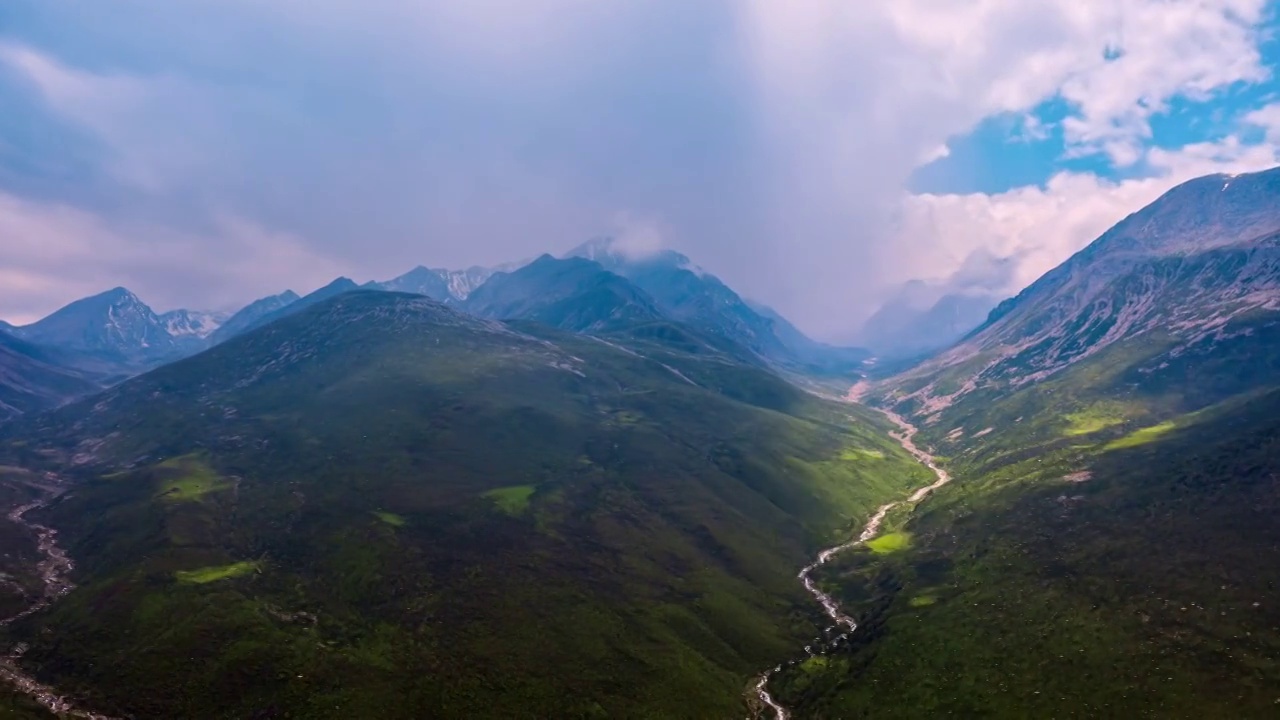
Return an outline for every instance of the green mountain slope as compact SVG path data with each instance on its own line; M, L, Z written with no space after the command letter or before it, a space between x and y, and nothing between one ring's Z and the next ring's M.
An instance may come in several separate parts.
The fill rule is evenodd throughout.
M626 328L639 323L662 319L663 315L651 297L625 279L584 258L557 259L545 254L531 263L512 272L495 274L466 298L460 308L478 316L499 319L523 319L570 331L595 333Z
M722 717L742 714L746 680L814 633L818 614L794 578L811 551L857 526L878 503L922 482L927 475L895 447L874 415L800 394L771 373L712 354L683 353L667 334L608 341L475 319L420 297L358 291L321 303L195 356L122 384L93 399L16 425L0 443L12 462L74 476L80 484L44 513L76 560L78 589L47 611L9 629L10 638L31 643L23 663L42 679L84 696L96 710L142 717Z
M893 551L852 553L830 569L824 580L865 619L853 649L785 672L776 679L778 694L805 717L1274 717L1280 672L1280 614L1273 609L1280 545L1274 519L1280 461L1280 299L1280 170L1237 177L1213 176L1189 182L1127 219L993 313L987 325L929 362L867 388L867 397L913 414L955 481L910 512L891 518L890 525L908 539Z
M1273 717L1280 678L1280 609L1274 596L1280 583L1280 528L1273 520L1280 507L1280 393L1271 392L1136 430L1080 436L1068 447L1028 446L1022 457L955 458L958 482L921 507L906 525L912 546L894 554L850 556L827 576L861 611L865 621L856 649L784 675L777 685L804 717Z

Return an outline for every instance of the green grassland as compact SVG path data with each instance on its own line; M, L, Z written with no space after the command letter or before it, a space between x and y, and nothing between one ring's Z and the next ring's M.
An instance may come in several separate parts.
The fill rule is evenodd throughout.
M840 556L818 579L853 609L861 624L853 647L827 656L820 672L788 670L776 676L775 693L802 717L924 718L937 717L1274 717L1280 674L1280 607L1273 596L1280 585L1280 492L1280 394L1269 390L1275 353L1256 344L1272 330L1262 328L1195 358L1193 349L1164 367L1150 364L1168 346L1157 336L1115 346L1055 376L1013 392L978 394L945 411L921 432L926 443L936 445L956 479L906 517L892 517L886 531L910 532L909 547L885 554L872 546ZM997 430L975 441L971 432L989 427Z
M204 567L191 570L182 570L174 572L176 579L180 582L186 583L203 584L248 575L260 570L260 563L249 561L242 561L225 565Z
M24 662L43 679L86 697L97 711L140 717L562 717L697 718L742 716L748 678L792 652L819 629L820 615L794 577L816 549L850 536L881 503L925 482L929 475L892 442L880 415L807 396L764 369L690 353L647 339L624 351L589 338L473 320L410 297L354 293L114 388L105 395L8 430L29 444L14 452L16 461L77 474L81 485L44 514L76 560L79 588L45 612L4 631L5 639L31 643ZM62 462L90 440L97 459L84 466Z

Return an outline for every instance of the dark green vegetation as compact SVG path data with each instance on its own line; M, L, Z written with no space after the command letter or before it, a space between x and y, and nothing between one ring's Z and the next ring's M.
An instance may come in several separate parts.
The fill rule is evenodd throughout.
M627 280L584 258L555 259L549 255L544 255L528 265L510 273L498 273L465 299L462 308L481 317L531 320L551 327L580 332L598 332L622 329L636 324L664 319L653 298Z
M817 611L794 578L815 549L846 536L879 504L928 478L889 438L879 416L807 396L760 367L742 364L678 323L649 323L600 339L471 318L419 297L360 291L315 305L191 358L153 371L75 406L6 426L0 451L31 469L55 469L80 483L39 517L62 530L60 538L76 562L77 589L51 609L14 626L4 640L30 642L23 666L99 711L148 717L690 717L740 717L748 678L814 635Z
M852 649L780 674L775 693L805 717L1275 717L1280 696L1280 483L1280 263L1279 170L1240 178L1210 177L1188 183L1125 221L993 313L987 325L951 350L880 384L870 395L920 419L922 444L932 446L957 480L915 509L891 515L888 529L911 534L909 546L887 554L866 548L843 557L822 579L865 620Z
M960 481L920 507L908 524L913 534L911 548L889 555L868 552L851 555L826 577L867 616L856 651L780 676L778 694L813 717L934 717L942 715L1020 717L1274 717L1280 672L1280 498L1280 393L1271 393L1185 418L1145 442L1117 445L1101 432L1075 444L1031 453L1019 460L956 460Z

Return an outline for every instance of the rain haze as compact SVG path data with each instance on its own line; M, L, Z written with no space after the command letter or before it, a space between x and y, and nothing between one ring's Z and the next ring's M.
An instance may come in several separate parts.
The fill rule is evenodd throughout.
M360 281L393 277L417 265L459 268L558 253L598 235L618 235L631 253L676 248L750 298L771 305L818 339L854 342L861 322L910 280L934 295L952 291L1012 294L1169 186L1196 175L1261 169L1276 164L1280 137L1275 5L1258 0L1080 2L1073 0L708 2L551 0L441 2L293 0L206 0L98 3L8 0L0 14L0 318L28 323L77 298L123 284L156 308L226 309L289 288L305 293L342 274Z

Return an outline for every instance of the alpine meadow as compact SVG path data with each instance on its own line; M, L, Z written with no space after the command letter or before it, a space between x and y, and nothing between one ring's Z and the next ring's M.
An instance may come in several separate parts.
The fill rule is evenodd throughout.
M122 2L105 8L57 0L15 0L0 11L0 561L0 716L23 720L326 719L910 720L940 718L1276 718L1280 704L1280 9L1276 0L1132 0L1104 7L1061 0L887 0L528 2Z

